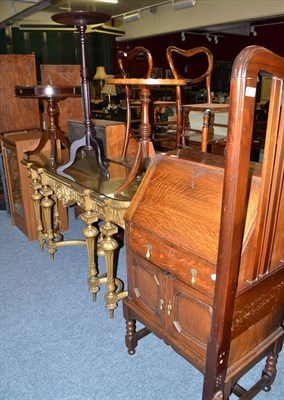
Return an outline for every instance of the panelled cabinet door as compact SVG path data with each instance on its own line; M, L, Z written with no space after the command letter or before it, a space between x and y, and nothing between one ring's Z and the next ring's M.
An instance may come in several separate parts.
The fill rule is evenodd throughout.
M164 309L166 302L166 279L165 281L166 274L161 270L157 268L135 253L129 251L128 256L128 286L129 296L134 304L154 322L156 324L163 328L165 316Z
M167 306L166 331L170 338L178 343L183 343L184 350L188 353L189 358L194 358L195 365L200 365L201 369L204 365L204 361L206 357L207 346L210 334L212 314L212 300L201 293L173 277L169 276L167 281L168 286L169 298Z

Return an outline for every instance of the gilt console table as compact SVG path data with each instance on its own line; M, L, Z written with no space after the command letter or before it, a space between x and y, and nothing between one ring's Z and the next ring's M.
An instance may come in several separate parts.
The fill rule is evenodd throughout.
M87 248L89 267L88 285L94 301L102 283L106 285L105 303L112 319L119 300L126 296L127 292L123 290L123 282L115 276L114 267L114 253L118 247L118 243L115 237L119 227L124 228L124 216L139 182L133 181L122 194L114 195L115 189L124 182L130 172L130 168L115 162L110 162L108 169L110 174L110 180L103 179L96 166L96 161L94 157L88 158L80 157L67 169L63 172L57 172L54 166L47 162L46 164L35 155L32 159L22 161L28 170L31 181L30 185L33 191L32 198L34 203L37 225L37 237L41 250L45 245L52 259L58 248L65 246L83 245ZM59 199L65 207L78 204L84 211L80 218L86 223L82 233L84 240L64 240L63 236L58 232L59 218L55 208ZM106 266L106 273L99 275L99 270L96 264L96 256L105 256ZM98 228L93 224L100 220L104 222Z

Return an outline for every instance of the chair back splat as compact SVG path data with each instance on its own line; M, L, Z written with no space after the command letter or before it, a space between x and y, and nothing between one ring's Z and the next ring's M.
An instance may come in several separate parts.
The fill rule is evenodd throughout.
M187 50L181 49L174 46L169 46L166 53L168 62L174 78L182 78L186 80L189 86L195 85L204 82L205 86L207 101L204 103L199 103L189 104L182 102L181 90L181 86L176 88L176 97L178 102L180 102L177 106L177 147L183 147L187 145L186 138L190 141L190 136L195 135L198 133L202 135L201 140L201 150L206 153L210 127L210 118L212 112L228 112L229 104L222 104L212 103L211 86L211 79L213 68L213 55L211 51L204 47L198 47ZM190 58L205 54L207 62L207 67L203 73L196 77L190 77L190 71L184 76L180 73L180 69L177 66L173 56L177 54L185 58L186 58L185 65L190 64ZM197 130L192 128L190 124L190 111L197 111L203 113L203 126Z

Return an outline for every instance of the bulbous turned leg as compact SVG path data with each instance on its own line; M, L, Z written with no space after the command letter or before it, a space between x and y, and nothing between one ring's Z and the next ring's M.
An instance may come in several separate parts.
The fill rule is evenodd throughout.
M262 378L263 376L267 376L269 377L269 381L267 383L264 387L263 390L267 392L271 390L271 386L273 383L275 379L277 371L276 366L277 362L278 354L274 353L269 353L271 354L268 354L265 367L262 373Z
M215 393L214 398L213 396L212 400L224 400L224 396L222 391L217 391L219 392Z
M130 319L132 320L126 320L126 330L125 341L128 351L128 352L130 355L134 355L136 351L137 344L137 340L135 335L136 333L136 320L134 319Z

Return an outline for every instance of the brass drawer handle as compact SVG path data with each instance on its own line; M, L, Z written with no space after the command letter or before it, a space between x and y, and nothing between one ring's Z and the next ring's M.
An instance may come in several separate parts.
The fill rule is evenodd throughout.
M159 301L159 309L162 310L163 310L164 301L165 300L161 299Z
M196 282L197 270L193 268L191 270L191 284L194 285L195 285Z
M152 245L151 244L147 244L146 258L149 259L151 258Z

